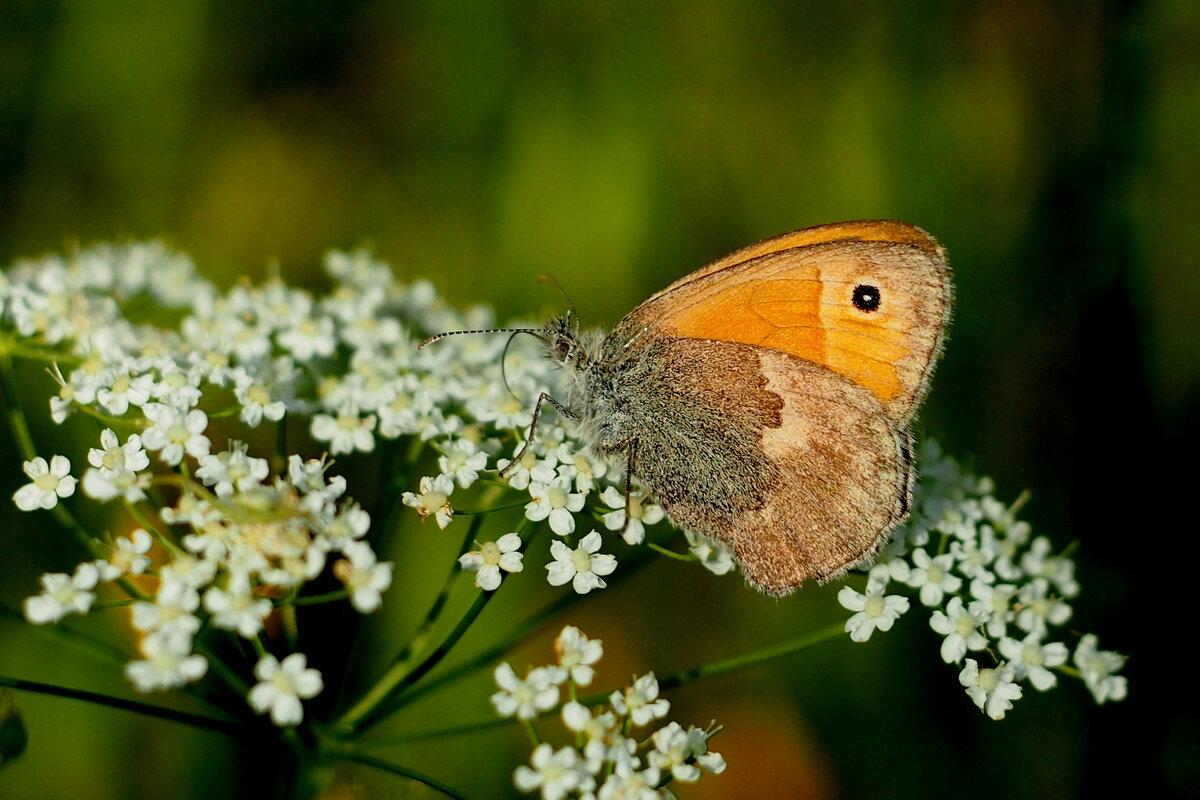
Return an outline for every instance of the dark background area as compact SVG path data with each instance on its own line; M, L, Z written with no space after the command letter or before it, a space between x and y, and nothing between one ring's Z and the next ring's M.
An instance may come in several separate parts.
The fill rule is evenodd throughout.
M404 279L430 277L455 304L493 303L502 316L543 314L562 302L534 277L552 272L572 296L586 322L610 325L656 288L744 244L797 227L852 218L901 218L926 228L948 247L957 283L956 319L920 428L995 480L1002 499L1032 491L1025 517L1061 547L1077 539L1081 593L1071 628L1099 633L1101 646L1130 654L1128 701L1099 709L1076 681L1043 696L1030 690L1001 724L986 719L969 703L919 611L863 646L840 639L787 661L676 691L673 717L685 723L720 719L728 773L679 790L681 797L1080 797L1136 781L1147 796L1200 794L1200 732L1188 658L1173 649L1189 639L1194 593L1187 577L1193 542L1200 365L1197 183L1200 173L1200 3L998 0L893 3L650 2L125 2L3 0L0 10L0 262L103 240L164 236L222 285L276 268L291 282L320 288L323 251L366 244ZM216 736L67 701L20 695L33 740L26 756L0 775L0 795L17 797L204 797L254 785L265 765ZM569 620L610 645L598 686L616 686L633 671L671 671L785 639L843 615L829 586L776 602L685 565L665 563L584 605ZM386 754L485 798L509 792L511 768L528 757L520 730L506 730ZM120 694L132 693L114 670L0 619L0 673ZM79 558L41 517L8 510L0 537L0 597L12 606L35 591L39 572L69 570ZM487 717L490 682L485 675L440 700L465 720ZM385 603L401 621L429 601L426 583L401 571ZM433 796L364 771L357 779L381 796ZM0 438L5 494L19 486L20 460L10 439ZM488 608L501 628L517 619L532 587ZM41 405L32 407L44 454L61 451ZM518 667L551 659L546 636L513 658ZM36 375L27 387L46 396L52 384ZM372 629L378 643L397 639L382 625Z

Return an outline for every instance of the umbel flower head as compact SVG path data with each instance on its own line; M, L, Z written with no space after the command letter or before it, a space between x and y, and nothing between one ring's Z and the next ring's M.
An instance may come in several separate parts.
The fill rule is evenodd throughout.
M157 244L131 244L19 262L0 278L0 368L24 359L50 371L56 388L40 411L58 424L73 416L89 436L70 457L33 443L22 414L11 413L27 481L12 495L15 508L48 519L87 544L90 557L30 580L24 616L38 626L122 607L131 626L124 674L142 693L181 688L198 681L221 681L223 698L236 686L237 708L220 708L229 719L268 717L290 741L306 742L329 677L312 665L305 607L340 602L362 619L389 604L410 553L447 542L446 588L410 644L425 645L456 585L476 597L451 637L460 634L489 599L514 580L544 581L567 596L599 596L656 548L696 562L717 576L734 571L733 555L719 543L665 530L663 508L634 480L581 445L569 423L547 414L526 447L535 397L557 389L559 376L539 351L501 336L451 336L434 350L416 347L430 333L495 326L489 309L450 310L427 282L397 284L390 269L361 252L328 254L324 264L334 288L319 296L276 279L221 290L198 275L190 260ZM931 656L951 664L968 699L990 717L1001 719L1027 691L1049 691L1065 676L1078 677L1099 703L1120 701L1127 695L1123 655L1102 649L1091 633L1072 643L1064 630L1080 591L1070 554L1016 518L1019 505L999 502L991 486L927 443L920 452L914 512L865 576L851 576L836 597L850 613L843 629L861 643L927 613ZM669 797L668 785L724 770L724 759L707 748L717 728L674 723L658 677L648 670L589 698L576 691L599 683L603 643L568 625L555 642L556 662L519 671L504 663L495 669L494 710L530 728L551 714L570 732L566 744L539 743L512 776L517 788L547 797ZM402 693L449 652L445 645L415 667L407 648L380 681L335 719L319 720L349 739L369 729L403 700ZM378 502L361 503L333 457L358 465L372 458ZM170 326L130 320L125 310L152 306ZM3 399L15 409L20 399L6 370ZM803 601L832 602L832 595L813 594Z

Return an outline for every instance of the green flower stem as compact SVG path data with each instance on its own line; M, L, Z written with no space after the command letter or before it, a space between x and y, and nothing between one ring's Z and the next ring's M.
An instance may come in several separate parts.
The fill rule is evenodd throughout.
M689 553L687 554L680 553L653 542L648 542L647 546L651 549L663 555L683 562L694 563L697 559Z
M293 599L278 602L279 607L316 605L343 600L349 596L349 590L344 588L320 594L305 596L300 596Z
M298 620L295 604L281 606L279 610L280 620L288 648L289 652L294 652L298 650L299 646Z
M341 760L367 766L416 781L432 788L446 796L460 800L471 800L468 796L430 776L418 772L409 768L368 756L351 753L347 753L337 757Z
M175 556L183 555L185 551L167 536L143 514L136 504L124 501L125 507L141 527L151 533L158 542Z
M211 673L215 675L239 696L244 698L249 690L249 685L241 678L220 658L206 645L197 638L193 643L193 648L206 658L211 668Z
M806 649L821 642L843 636L845 632L845 621L839 621L827 627L808 634L745 654L695 667L658 679L660 690L667 691L699 679L711 678L772 661ZM588 705L594 705L607 699L606 694L592 697L580 701Z
M22 455L25 460L32 460L36 455L36 451L23 409L19 401L13 377L13 363L8 349L0 347L0 393L9 412L9 423Z
M77 401L72 401L72 408L77 411L102 423L104 427L111 428L115 430L126 430L137 427L131 424L129 420L116 417L106 414L91 406Z
M0 394L8 410L7 418L24 460L31 461L37 456L35 445L14 382L13 364L9 352L0 346ZM106 554L101 546L94 538L73 516L60 501L50 511L55 520L63 529L68 531L93 555L103 558Z
M52 349L44 349L18 344L7 338L4 344L10 353L18 358L50 364L62 363L77 364L84 360L80 357Z
M91 609L96 610L120 608L124 608L130 606L137 601L135 597L116 600L97 601L92 604Z
M278 475L286 476L288 452L287 444L288 430L288 416L286 412L274 425L275 434L271 465L273 472Z
M382 720L385 712L381 713L389 701L396 697L436 666L465 633L496 592L481 591L471 606L448 636L415 668L408 670L406 663L396 663L371 690L340 719L336 727L343 735L350 736L360 734Z
M424 453L426 441L413 435L400 465L395 464L395 453L399 446L400 440L384 440L379 461L378 484L378 494L374 506L370 511L371 528L368 535L377 543L392 531L398 510L403 507L402 498L414 472Z
M334 727L343 735L356 735L377 723L389 710L387 705L439 663L475 620L496 592L492 591L481 592L456 626L441 644L418 666L411 668L411 658L427 636L428 629L439 614L459 569L457 562L452 566L442 590L421 627L394 661L393 665L378 683L340 718ZM464 551L474 536L484 517L479 517L473 523L459 551ZM536 529L536 524L525 520L518 533L525 539L531 529Z
M402 647L400 651L393 659L393 663L406 671L411 665L416 653L424 647L431 631L444 609L456 580L461 573L461 568L456 557L448 571L442 587L422 622ZM467 530L458 552L459 557L466 552L477 535L484 519L481 515L473 520Z
M844 622L838 622L824 629L739 656L691 668L659 679L660 690L666 691L696 680L715 677L739 670L754 667L801 651L826 640L844 635ZM462 735L511 724L512 718L496 718L487 720L439 729L380 738L358 743L354 746L360 750L384 748L406 743ZM611 691L582 697L578 702L588 706L594 706L608 701ZM557 708L543 712L538 716L546 716L559 713Z
M493 665L497 659L527 640L547 626L563 612L579 603L588 596L568 591L523 622L502 642L479 654L470 660L407 692L402 700L405 705L448 684L474 673L480 669ZM622 562L619 570L606 579L609 592L616 585L625 580L653 561L649 550L640 548L634 556Z
M0 675L0 686L26 691L78 700L134 712L144 715L181 723L197 728L216 732L236 737L248 734L248 729L240 724L124 699L76 689L19 679Z
M455 516L481 516L496 512L504 511L518 508L522 508L529 504L528 499L510 504L491 507L485 505L478 509L473 509L465 510L456 508L452 509ZM494 489L498 487L491 487Z
M52 625L29 625L20 612L4 603L0 603L0 613L21 624L24 630L31 630L41 635L53 638L77 648L115 663L123 663L129 659L124 652L108 643L60 624Z

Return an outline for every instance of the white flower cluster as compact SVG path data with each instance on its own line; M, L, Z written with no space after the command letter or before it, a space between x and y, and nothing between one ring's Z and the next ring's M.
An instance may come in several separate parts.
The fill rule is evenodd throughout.
M617 565L599 530L618 532L628 544L639 544L664 511L639 490L627 499L622 475L584 454L553 414L543 417L536 440L515 465L503 456L519 452L532 418L532 399L554 382L556 373L537 347L508 347L504 336L453 336L422 350L418 342L429 333L493 325L488 309L457 313L447 308L427 282L399 285L388 267L361 253L331 253L324 262L334 289L321 297L273 279L258 287L243 281L224 293L198 275L190 260L153 243L98 247L16 263L0 280L0 334L7 353L48 366L60 389L50 400L50 418L59 423L79 412L97 421L98 440L78 483L89 500L120 505L109 522L119 533L95 536L95 560L42 578L42 591L24 604L29 621L40 624L114 605L131 604L142 656L128 664L127 675L143 691L180 686L205 674L209 662L195 637L212 627L262 642L268 616L302 594L305 584L327 573L342 581L349 600L364 614L378 607L393 575L365 539L371 520L346 494L345 479L327 472L331 462L276 451L273 463L230 435L235 421L243 426L240 438L259 442L250 429L305 420L312 439L334 456L375 451L379 442L404 437L437 450L437 473L420 478L418 491L403 492L402 502L443 529L455 520L451 498L481 482L523 496L527 521L545 522L555 535L544 560L546 581L583 594L602 588ZM24 466L30 482L14 494L21 510L54 509L77 490L67 456L31 457ZM516 532L479 542L459 560L482 590L496 590L505 574L521 571L528 560ZM699 541L693 548L715 572L730 569L729 555ZM139 317L171 320L170 326L141 324L130 317Z
M522 680L507 663L501 664L494 673L499 690L490 699L499 714L531 722L537 717L558 707L563 725L574 737L575 744L555 748L545 741L536 745L529 764L516 767L513 783L523 792L539 791L544 800L572 797L594 800L673 798L665 786L672 781L695 782L704 770L719 774L727 766L721 754L709 750L708 739L719 730L711 725L706 729L669 722L648 735L631 733L667 716L671 703L659 695L659 686L653 672L634 679L631 685L608 695L607 703L589 706L574 699L577 688L590 685L594 677L594 666L603 655L602 642L589 638L576 627L565 627L554 642L558 663L531 669ZM559 707L564 686L570 699Z
M102 595L111 606L129 602L142 656L127 664L126 675L142 691L176 687L204 676L209 664L195 639L203 627L229 630L246 639L262 640L266 618L329 568L356 609L365 614L377 609L392 578L392 564L380 562L366 539L370 517L347 496L344 477L327 475L329 461L275 453L287 468L278 473L236 439L214 449L218 418L235 418L249 429L293 414L311 418L311 434L333 454L373 449L375 435L433 437L462 429L461 421L440 411L467 391L441 359L419 351L400 320L419 328L487 321L441 311L428 283L404 287L393 283L390 269L359 254L330 254L325 265L338 286L322 299L274 280L259 288L241 284L224 294L197 276L190 261L155 244L95 247L73 255L18 262L0 281L0 331L7 353L52 364L60 390L50 403L50 418L59 423L78 410L99 421L99 447L91 448L80 484L86 497L100 503L119 501L129 513L111 519L130 533L95 537L96 559L41 578L42 590L23 605L28 620L39 625L91 610ZM320 691L320 678L299 653L278 660L263 654L254 672L261 682L249 692L248 702L283 726L301 720L300 700ZM12 498L20 510L53 509L77 489L67 456L27 460L29 480ZM144 300L174 314L179 323L169 328L134 323L124 312ZM497 359L493 343L463 343L462 358ZM480 463L468 457L454 467L465 486L468 465Z
M1006 506L994 497L992 481L968 474L933 443L925 443L917 457L922 480L915 490L913 518L894 532L891 541L869 572L864 593L844 585L837 598L846 609L855 612L844 625L852 640L866 642L875 630L886 631L911 607L909 598L892 590L915 595L918 602L930 610L929 626L942 637L941 656L946 663L962 665L958 679L973 702L989 717L1000 720L1022 694L1022 683L1044 692L1057 684L1056 671L1081 676L1098 703L1124 699L1127 679L1118 674L1126 657L1098 649L1095 635L1084 635L1075 647L1073 671L1066 666L1071 651L1064 642L1054 640L1056 630L1073 615L1069 601L1079 593L1074 562L1065 554L1055 554L1047 537L1033 537L1029 523L1016 519L1017 506ZM990 654L988 667L967 655L971 653Z

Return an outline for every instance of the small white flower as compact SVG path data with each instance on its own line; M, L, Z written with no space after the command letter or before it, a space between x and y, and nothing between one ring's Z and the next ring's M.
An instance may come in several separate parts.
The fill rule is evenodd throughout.
M226 588L210 587L206 592L203 599L205 609L214 616L212 621L215 626L223 629L236 631L242 638L253 639L263 628L263 622L272 610L271 600L261 597L256 597L252 594L250 582L247 576L243 574L232 575Z
M443 454L438 460L439 468L442 473L453 477L459 487L464 489L470 486L478 479L479 471L485 469L487 464L487 454L479 450L474 443L467 439L461 438L444 445Z
M559 691L557 684L561 679L557 668L539 667L530 670L524 680L518 679L512 667L507 663L502 663L495 669L494 678L500 690L492 695L490 699L497 712L504 717L515 716L523 720L535 718L540 712L551 709L558 701Z
M248 377L237 379L235 387L235 397L242 406L239 419L253 429L258 427L264 418L271 421L280 421L288 409L282 400L274 399L266 386Z
M95 588L99 578L99 572L94 564L85 562L77 567L74 575L69 576L64 573L48 573L41 576L42 593L26 599L23 605L23 611L26 618L30 623L39 625L57 621L71 613L84 614L90 609L96 597L91 590Z
M590 639L575 626L565 626L555 641L554 646L558 659L559 666L565 670L573 682L580 686L590 685L594 675L593 665L603 656L602 640Z
M1098 651L1098 638L1093 634L1087 634L1081 638L1074 655L1074 661L1096 702L1102 704L1111 701L1122 701L1127 695L1127 679L1123 676L1115 674L1123 668L1127 657L1114 651Z
M1000 640L998 646L999 651L1013 668L1017 679L1027 679L1038 691L1045 691L1057 685L1057 677L1049 669L1064 664L1068 656L1067 646L1061 643L1042 643L1038 637L1031 634L1022 641L1007 637Z
M975 578L970 585L970 592L975 599L970 603L969 608L987 621L986 626L987 635L996 640L1005 635L1008 623L1014 619L1017 614L1012 604L1017 592L1016 587L1008 584L990 584Z
M539 460L536 441L534 446L524 447L524 443L518 446L518 450L521 454L521 459L514 464L508 459L500 459L498 463L500 470L511 487L522 491L527 490L533 481L546 482L552 481L556 474L555 468L557 464L556 458L553 454L544 459Z
M699 535L689 530L684 530L685 536L691 552L700 562L704 568L716 575L726 575L736 567L736 562L730 549L720 542Z
M23 511L55 508L59 499L73 496L76 486L76 479L70 476L70 462L65 456L54 455L48 465L44 458L40 457L24 462L23 469L32 482L18 489L13 495L13 499L18 508Z
M1069 558L1051 555L1052 544L1047 537L1037 537L1021 560L1022 569L1030 578L1042 578L1054 584L1061 596L1069 598L1076 596L1080 588L1074 577L1075 563Z
M201 622L194 612L199 608L200 598L196 589L179 580L168 580L164 578L153 601L139 601L133 604L133 627L143 631L162 631L177 632L191 637L199 630Z
M331 318L322 316L309 316L307 311L301 311L296 317L292 325L276 335L276 340L281 347L290 352L297 362L309 362L316 356L325 357L332 355L336 347L336 339L334 333L334 322Z
M961 588L962 579L953 573L954 557L948 553L935 557L930 557L923 548L918 548L912 552L912 558L915 568L911 570L908 580L909 585L920 590L919 595L921 603L928 607L940 606L945 594L957 592Z
M930 618L930 627L945 637L941 647L941 656L946 663L957 663L961 661L968 650L981 650L987 646L987 640L978 629L985 624L986 619L981 612L965 608L961 598L956 596L951 599L946 607L946 614L940 610L934 611Z
M339 512L329 520L322 533L319 540L322 547L328 550L343 550L347 545L360 540L366 535L370 527L370 515L356 503L350 503L343 506Z
M578 445L571 443L563 443L557 448L556 455L559 462L558 473L559 477L574 481L576 490L585 494L591 492L595 485L597 479L604 476L607 471L607 465L602 461L593 461L583 452L575 450Z
M610 704L616 713L630 716L633 726L643 726L653 719L664 717L669 712L670 703L666 698L659 698L659 687L655 674L652 672L635 679L633 685L622 690L613 692L609 698Z
M951 542L950 553L954 558L959 572L966 577L973 579L979 579L989 583L995 581L995 576L990 568L1000 553L996 548L994 540L989 543L976 540Z
M230 441L227 450L217 454L211 454L200 457L196 475L205 485L212 486L215 493L219 497L225 498L233 494L235 488L240 492L247 492L259 487L270 473L269 463L266 459L250 457L247 452L247 445L239 441Z
M650 502L645 492L633 492L628 499L630 517L628 525L625 524L626 510L626 496L614 486L608 486L601 496L601 500L611 508L618 509L604 515L603 519L606 529L614 531L623 530L622 537L627 543L634 545L642 543L645 537L645 526L656 524L664 518L665 513L661 506Z
M254 669L255 676L259 681L250 691L247 698L250 705L256 712L263 713L269 710L273 724L281 727L298 724L303 718L302 699L311 699L323 690L323 681L319 670L307 667L304 653L292 653L281 662L271 655L264 655Z
M137 473L149 466L150 460L142 445L141 436L133 433L122 446L112 429L105 429L101 434L101 449L91 448L87 457L91 467L85 473L83 479L83 491L94 499L105 502L119 496L132 503L141 501L145 496L144 490L149 478L140 478Z
M504 572L511 573L523 571L523 555L520 551L521 541L519 534L513 532L505 534L495 541L486 541L479 545L479 550L468 552L459 557L459 562L463 569L476 573L475 582L476 587L492 592L499 587Z
M1062 625L1072 616L1072 608L1060 598L1050 595L1050 584L1045 578L1038 578L1020 588L1018 598L1021 608L1016 617L1016 626L1025 631L1040 636L1045 636L1049 625Z
M218 566L215 562L201 559L186 553L176 555L172 561L163 567L160 576L163 583L180 582L197 589L211 583L216 574Z
M124 415L131 405L142 406L150 400L152 388L155 382L154 376L149 374L133 377L126 371L114 375L110 387L99 389L97 393L97 401L111 414L118 417Z
M351 604L361 613L371 613L381 605L382 595L391 585L394 565L390 562L377 563L376 556L371 547L366 542L356 541L345 545L342 552L348 557L335 563L333 569L334 575L345 584L350 593Z
M551 554L555 560L546 565L548 573L547 580L551 585L558 586L571 582L574 589L578 594L586 594L597 588L604 588L608 585L601 577L612 573L617 565L616 557L606 554L597 554L602 542L599 532L593 530L579 542L579 547L573 550L557 539L551 543Z
M838 601L846 609L856 612L846 621L844 629L854 642L866 642L876 629L885 632L891 629L897 619L910 608L908 598L897 595L884 595L884 583L877 579L869 579L865 595L846 585L838 593Z
M207 427L207 415L198 408L185 413L173 407L159 403L149 403L142 407L144 414L153 424L142 433L142 443L149 452L158 451L162 461L173 466L181 462L185 453L197 459L208 454L211 442L203 433Z
M560 800L575 790L590 791L594 786L594 779L582 767L578 753L572 748L566 746L555 752L549 743L542 743L534 749L531 759L532 768L524 765L518 766L514 773L514 785L522 792L529 793L540 788L542 800Z
M651 766L642 771L637 771L635 767L624 761L618 761L612 772L601 786L597 795L598 800L659 800L668 796L659 792L657 786L661 780L661 772L657 767Z
M590 709L581 703L572 700L563 705L561 712L564 725L567 729L576 732L584 732L593 722L594 718Z
M701 775L701 766L713 773L723 772L726 767L725 759L718 753L709 752L707 746L708 735L702 730L693 726L686 731L676 722L671 722L654 733L652 738L655 749L648 754L648 761L654 766L662 770L669 770L675 779L685 782L695 782Z
M548 519L552 531L561 536L565 536L574 532L575 528L574 512L582 510L586 497L580 493L569 493L569 484L557 479L554 483L532 482L528 489L533 500L526 505L526 518L532 521L540 521Z
M439 475L435 478L422 477L420 483L420 493L405 492L401 498L405 505L415 508L422 520L433 514L439 527L445 529L453 518L453 510L448 499L454 488L453 480L447 475Z
M995 668L980 669L975 659L966 659L965 665L959 676L960 681L975 704L991 718L995 720L1003 719L1006 713L1012 706L1014 700L1022 698L1022 688L1014 683L1014 670L1010 665L1002 664Z
M376 417L372 414L361 416L357 407L348 403L338 410L336 417L325 414L314 414L310 427L310 433L317 442L329 442L329 452L334 455L359 451L364 452L371 452L375 449L374 431L376 424Z
M134 575L143 573L150 565L150 558L146 555L152 547L152 539L144 529L139 528L131 532L128 537L117 538L108 559L94 562L100 573L101 579L108 581L115 580L124 575Z
M138 690L144 692L174 688L203 677L207 670L207 660L201 655L191 653L191 636L177 631L157 631L147 635L141 642L140 649L144 659L130 662L125 665L125 674Z

